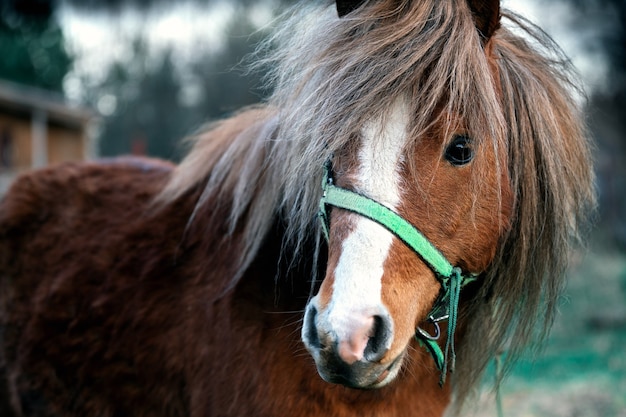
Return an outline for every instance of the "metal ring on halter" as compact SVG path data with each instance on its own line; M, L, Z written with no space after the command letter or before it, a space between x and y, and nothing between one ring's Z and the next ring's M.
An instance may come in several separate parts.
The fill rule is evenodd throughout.
M429 340L434 341L438 340L441 334L441 330L438 322L446 320L450 317L446 314L446 315L439 317L435 319L432 315L428 317L427 321L433 325L435 329L435 334L431 335L430 333L418 326L416 330L420 333L420 335Z

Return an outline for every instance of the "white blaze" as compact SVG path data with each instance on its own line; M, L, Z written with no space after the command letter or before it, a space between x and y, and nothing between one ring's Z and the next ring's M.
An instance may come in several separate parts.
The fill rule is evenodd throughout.
M339 338L347 338L354 329L356 316L371 316L384 312L381 296L383 267L392 243L393 235L382 226L362 216L354 214L355 228L343 242L340 257L334 273L334 285L326 319ZM399 173L403 152L407 139L408 106L399 99L386 116L376 119L364 126L359 154L359 167L356 186L358 191L392 209L397 208L401 197L400 187L401 179Z

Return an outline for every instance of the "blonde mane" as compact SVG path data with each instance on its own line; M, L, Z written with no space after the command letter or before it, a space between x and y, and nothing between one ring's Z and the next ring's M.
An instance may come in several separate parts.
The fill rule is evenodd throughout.
M197 207L208 201L225 201L230 206L229 230L242 229L247 247L239 268L244 272L273 223L280 218L287 228L285 242L297 255L302 243L319 234L316 213L320 196L321 167L326 159L349 144L368 118L385 112L399 96L406 96L413 107L412 137L417 137L432 125L436 114L462 114L472 137L491 141L494 147L506 149L515 202L511 229L502 241L496 258L485 275L479 291L464 305L463 316L467 326L459 354L455 385L456 398L462 402L505 340L510 340L509 359L514 358L533 336L543 337L552 322L571 243L576 240L595 202L589 146L575 98L577 88L571 66L547 35L511 12L503 12L502 24L487 45L483 45L465 1L372 1L358 12L339 20L333 6L302 5L286 16L272 38L260 50L259 65L272 69L267 80L275 91L266 104L219 123L197 137L189 156L179 165L159 201L167 203L200 186L204 190ZM490 62L484 50L488 47L494 59Z

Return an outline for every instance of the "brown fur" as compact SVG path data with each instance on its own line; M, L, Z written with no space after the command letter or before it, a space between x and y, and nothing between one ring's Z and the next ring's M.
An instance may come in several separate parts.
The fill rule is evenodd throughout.
M548 329L562 282L567 252L595 201L589 149L571 91L569 68L547 37L510 13L486 44L477 31L471 9L462 1L372 1L340 21L333 7L302 6L272 41L278 44L268 62L277 64L272 77L276 90L268 106L250 110L218 124L196 139L188 157L177 167L149 160L125 160L103 164L69 165L25 175L16 182L0 205L0 370L4 369L11 401L18 413L31 416L263 415L442 415L453 391L461 403L479 379L489 359L511 335L512 359L533 335L536 322ZM417 139L410 150L418 159L426 132L437 130L428 151L440 155L461 119L465 130L494 156L494 166L486 168L499 187L487 204L493 208L494 230L484 232L491 239L499 232L497 248L484 247L484 256L458 260L481 268L488 263L479 284L464 292L455 383L440 390L432 359L413 342L401 376L389 386L375 391L356 391L322 382L299 339L300 319L311 288L326 264L315 219L322 164L332 154L351 153L360 126L373 115L381 115L398 96L407 96L415 116L410 135ZM463 202L469 222L485 202L469 200L483 189L480 169L470 174ZM431 194L417 160L410 160L407 168L415 180L410 192ZM530 45L505 25L520 27L539 45ZM396 263L413 271L415 260L400 254ZM432 194L433 202L448 198Z

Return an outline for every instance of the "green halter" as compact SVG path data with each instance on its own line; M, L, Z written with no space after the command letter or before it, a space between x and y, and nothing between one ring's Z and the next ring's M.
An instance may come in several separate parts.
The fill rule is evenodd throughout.
M416 339L431 353L437 367L441 371L440 386L445 383L449 361L451 372L455 366L454 334L457 321L459 297L461 288L470 282L474 281L476 277L463 275L460 268L452 266L442 253L416 228L398 214L374 200L352 191L334 186L331 171L331 163L329 159L324 166L324 177L322 183L323 194L319 206L319 213L324 234L328 241L329 235L329 220L328 206L332 206L350 211L365 217L385 227L402 241L419 256L434 273L442 287L441 294L427 318L435 327L435 334L433 335L418 327L415 334ZM448 320L447 336L445 349L443 352L437 342L440 335L439 322Z

